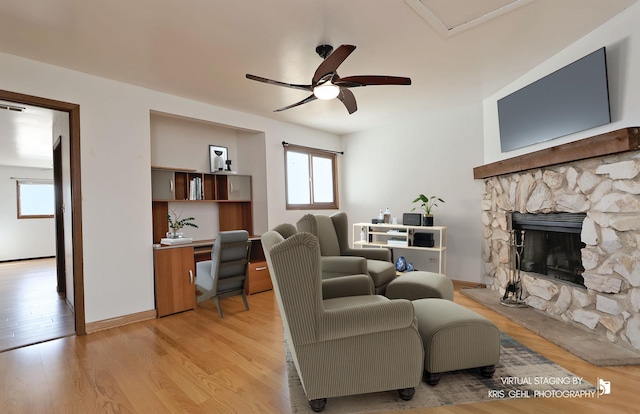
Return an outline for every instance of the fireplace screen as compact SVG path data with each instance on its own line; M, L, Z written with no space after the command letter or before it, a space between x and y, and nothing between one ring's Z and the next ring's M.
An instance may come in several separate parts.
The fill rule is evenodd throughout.
M537 273L546 277L569 282L580 285L584 285L584 280L582 276L584 269L581 262L581 249L586 245L581 240L580 235L583 221L587 214L582 213L564 213L530 214L512 213L512 229L525 231L525 244L521 258L521 271ZM515 232L519 238L519 232Z

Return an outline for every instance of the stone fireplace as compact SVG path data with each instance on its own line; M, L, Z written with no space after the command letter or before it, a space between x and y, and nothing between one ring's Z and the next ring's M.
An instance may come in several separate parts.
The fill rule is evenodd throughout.
M629 128L628 132L632 139L625 143L626 149L605 152L602 156L602 148L596 150L596 156L587 157L585 151L566 150L565 162L558 162L558 154L570 143L544 151L551 159L547 166L533 154L528 155L530 162L511 163L518 166L510 172L491 175L491 167L485 170L485 176L476 173L476 178L484 178L482 209L482 221L485 227L483 254L486 286L499 292L500 296L504 294L509 275L509 231L512 227L511 216L556 213L570 213L582 215L581 228L569 243L577 244L580 258L572 257L571 253L562 253L553 259L548 251L540 252L548 236L534 236L525 229L525 249L530 248L529 256L525 253L521 268L525 300L528 305L568 323L583 326L613 343L640 351L640 151L638 147L638 128ZM549 261L545 268L563 274L568 274L566 278L540 273L541 265L531 265L536 254ZM596 137L594 149L616 139L611 133ZM535 165L535 168L517 169L522 165ZM556 271L560 260L565 268ZM579 276L569 281L569 273Z

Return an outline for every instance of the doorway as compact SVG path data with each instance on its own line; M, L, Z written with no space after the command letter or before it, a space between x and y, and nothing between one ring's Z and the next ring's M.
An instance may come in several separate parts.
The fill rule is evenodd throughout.
M65 102L7 91L0 90L0 100L63 112L68 114L68 134L63 134L52 144L53 158L59 157L54 163L54 186L57 200L65 185L68 193L68 203L56 203L56 262L49 262L57 276L57 289L70 298L73 309L74 326L76 335L86 334L85 321L84 291L82 257L82 216L81 193L79 105ZM68 172L68 182L63 183L60 175L63 168ZM62 150L65 146L69 154L62 158ZM56 263L61 264L60 268L56 268Z

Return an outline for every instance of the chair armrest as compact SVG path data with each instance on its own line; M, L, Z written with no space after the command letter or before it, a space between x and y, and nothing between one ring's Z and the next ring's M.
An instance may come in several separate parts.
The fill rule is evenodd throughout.
M366 259L362 257L348 256L326 256L321 258L322 279L327 279L341 276L363 274L368 275Z
M374 291L374 287L373 282L370 276L362 274L357 275L351 275L322 280L323 299L329 299L338 297L367 295L372 295Z
M342 255L349 256L357 256L372 260L379 260L384 261L391 262L391 251L386 248L357 248L359 249L351 248L347 248L342 251Z
M377 302L343 307L324 311L319 321L318 341L324 341L356 336L372 333L406 328L414 325L415 315L414 308L410 301L403 299L396 299L382 302Z

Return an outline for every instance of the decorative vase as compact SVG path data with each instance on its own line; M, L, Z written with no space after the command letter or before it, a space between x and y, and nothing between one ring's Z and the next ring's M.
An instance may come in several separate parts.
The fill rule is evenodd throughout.
M434 219L432 215L426 215L426 214L422 216L422 226L433 226L434 222Z

